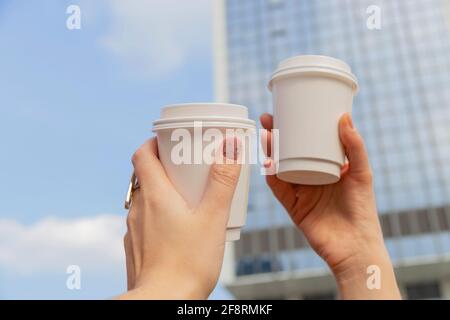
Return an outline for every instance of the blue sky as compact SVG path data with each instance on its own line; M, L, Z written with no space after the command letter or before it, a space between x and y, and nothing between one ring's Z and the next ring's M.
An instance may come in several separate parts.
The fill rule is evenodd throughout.
M208 0L197 0L184 3L176 0L122 1L118 0L80 1L44 0L40 1L2 0L0 4L0 142L2 149L0 160L0 191L2 202L0 213L0 298L106 298L118 293L125 288L121 251L122 219L126 213L122 207L131 169L130 158L134 150L151 135L151 123L158 117L160 106L181 102L208 101L213 100L211 14ZM65 286L67 263L82 264L82 291L68 291ZM81 7L81 30L67 30L66 25L66 9L71 3ZM109 244L110 258L101 257L102 243ZM78 223L80 228L71 228Z

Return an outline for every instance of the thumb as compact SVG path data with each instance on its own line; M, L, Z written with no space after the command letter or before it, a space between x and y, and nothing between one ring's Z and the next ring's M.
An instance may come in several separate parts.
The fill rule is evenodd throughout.
M206 212L222 210L230 211L231 204L237 184L239 180L241 167L240 163L241 155L241 146L239 140L236 138L227 138L224 141L220 149L216 153L216 161L211 167L206 189L199 207Z
M344 146L346 155L349 161L349 166L348 173L352 175L357 175L362 177L366 176L367 177L371 177L371 169L369 163L368 155L365 147L363 139L354 126L351 116L347 113L341 117L339 124L339 130L340 138Z

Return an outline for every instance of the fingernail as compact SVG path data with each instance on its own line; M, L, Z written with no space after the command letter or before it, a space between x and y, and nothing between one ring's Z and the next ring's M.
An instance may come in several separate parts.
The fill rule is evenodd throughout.
M259 116L259 120L262 125L262 122L263 114Z

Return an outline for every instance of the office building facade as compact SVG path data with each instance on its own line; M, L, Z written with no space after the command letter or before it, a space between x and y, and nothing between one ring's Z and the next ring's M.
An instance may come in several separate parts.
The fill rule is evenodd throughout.
M333 56L348 62L359 81L360 91L354 102L353 114L355 123L365 140L374 174L374 185L377 196L377 204L387 246L395 266L402 293L406 298L450 298L450 127L450 37L449 0L218 0L215 4L215 65L216 99L248 106L253 119L257 119L262 112L272 112L272 101L267 86L271 74L281 60L294 55L313 54ZM293 226L287 215L271 194L259 172L259 168L255 168L252 178L248 222L240 240L228 249L224 284L238 298L274 298L315 299L336 297L335 284L325 264L309 247L305 238Z

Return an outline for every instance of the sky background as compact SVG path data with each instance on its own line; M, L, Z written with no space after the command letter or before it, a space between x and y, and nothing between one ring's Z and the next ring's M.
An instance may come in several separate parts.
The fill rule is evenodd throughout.
M0 144L2 148L0 159L0 298L55 298L59 299L108 298L123 292L126 286L122 241L126 213L123 204L131 169L130 159L134 150L151 136L151 123L158 117L160 107L171 103L206 101L213 100L211 0L180 1L170 0L87 0L73 1L51 0L32 1L18 0L0 0ZM66 285L66 267L73 264L81 267L81 290L67 290ZM73 4L81 7L81 30L66 29L67 7ZM218 290L213 297L228 297L224 291Z

